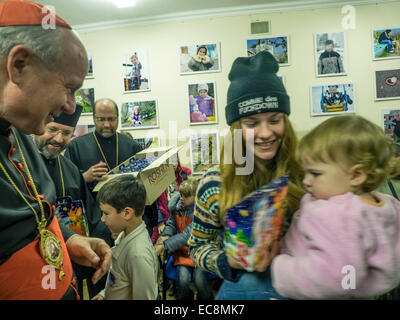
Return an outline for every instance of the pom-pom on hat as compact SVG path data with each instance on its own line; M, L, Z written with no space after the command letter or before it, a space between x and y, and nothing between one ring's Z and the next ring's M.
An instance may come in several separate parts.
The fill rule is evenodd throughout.
M48 10L41 4L34 2L30 1L18 0L7 0L0 3L0 27L14 26L31 25L42 25L43 21L47 22L46 16L50 14ZM54 14L54 21L57 26L61 26L66 28L71 29L71 26L65 21L58 16Z
M58 117L55 117L53 121L53 122L68 126L72 127L76 127L82 111L82 106L78 104L76 104L76 109L73 115L69 114L63 113Z
M227 104L225 112L227 123L229 125L243 117L266 112L280 112L290 115L290 106L289 97L281 80L276 74L279 68L278 63L271 53L267 51L262 51L254 56L237 58L234 62L228 77L231 82L228 90L227 99Z

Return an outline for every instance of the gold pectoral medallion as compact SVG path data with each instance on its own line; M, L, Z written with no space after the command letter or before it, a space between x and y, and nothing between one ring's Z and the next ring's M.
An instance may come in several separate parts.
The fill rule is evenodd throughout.
M48 230L42 229L40 232L40 251L42 256L47 263L55 268L60 270L59 276L59 280L62 280L64 273L62 269L63 263L63 254L62 250L61 241L57 238L55 234Z

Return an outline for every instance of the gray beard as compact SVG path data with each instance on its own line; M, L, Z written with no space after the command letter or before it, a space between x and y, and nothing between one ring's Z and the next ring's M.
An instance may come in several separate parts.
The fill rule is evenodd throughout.
M51 154L47 149L45 146L41 146L43 147L38 146L38 149L41 154L47 159L49 160L52 159L56 159L61 153L61 151L56 155Z

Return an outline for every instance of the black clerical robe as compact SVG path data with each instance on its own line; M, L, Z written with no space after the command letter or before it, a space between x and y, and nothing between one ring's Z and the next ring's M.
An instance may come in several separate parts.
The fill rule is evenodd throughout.
M110 137L106 138L94 131L99 145L97 143L92 132L74 139L70 143L65 152L65 157L69 158L79 169L83 173L87 171L92 166L100 162L100 161L107 162L111 169L112 169L143 149L131 138L122 134L117 133ZM87 184L90 191L92 192L97 182L93 182ZM118 135L118 164L117 161L117 152L116 135ZM102 151L106 159L103 158L100 147ZM93 194L94 198L97 195Z
M81 200L84 206L90 235L92 237L97 237L103 239L111 246L113 246L113 241L109 229L101 220L101 212L87 187L82 175L77 167L67 158L61 155L59 156L60 162L56 159L48 159L42 154L43 159L56 188L56 193L57 197L70 196L74 200ZM73 265L78 281L80 295L82 298L83 292L83 280L88 279L87 283L88 291L90 298L94 297L96 294L104 288L106 279L105 275L96 285L92 285L91 279L96 269L78 265L74 263ZM64 189L63 191L62 179L64 183ZM60 170L60 163L61 165L61 172Z
M12 128L9 122L4 119L0 118L0 160L12 180L19 189L25 198L38 214L40 219L41 212L38 202L31 197L29 192L33 194L32 189L28 181L27 172L22 163L22 160L16 143L15 136L18 138L23 154L36 187L39 195L43 195L43 204L45 216L47 220L48 227L55 217L50 215L50 208L55 204L56 196L56 192L55 187L39 153L30 136L25 135ZM16 191L2 170L0 170L0 266L6 263L12 255L34 241L38 235L38 226L33 211L22 198L20 194ZM65 242L74 234L69 228L60 226ZM38 255L27 258L26 267L29 268L30 263L29 259L43 259ZM67 295L71 295L71 289L67 291ZM17 277L24 277L23 272ZM11 128L15 134L11 133Z
M104 239L110 246L112 243L111 233L105 224L101 220L101 212L99 208L88 189L80 171L69 159L61 155L60 154L61 173L58 159L48 159L41 155L51 176L56 188L56 193L57 197L63 197L63 188L62 186L61 171L63 176L65 196L70 196L74 200L82 200L85 209L86 217L89 229L89 233L91 237L96 237Z
M81 173L85 172L92 166L102 161L105 162L103 156L97 143L98 142L110 168L112 169L142 150L142 147L129 137L122 134L118 134L118 164L116 160L116 134L110 137L106 138L94 131L98 141L94 137L93 132L87 134L76 138L70 142L66 150L65 155L68 158L80 169ZM146 224L148 232L151 235L155 226L157 227L158 213L157 201L145 208L145 213L143 218ZM96 193L92 191L97 183L97 182L87 184L94 198L96 197Z

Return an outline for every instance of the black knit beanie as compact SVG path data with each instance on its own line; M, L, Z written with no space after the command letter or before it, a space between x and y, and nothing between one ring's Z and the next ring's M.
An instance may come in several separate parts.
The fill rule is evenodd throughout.
M229 125L243 117L266 112L280 112L290 115L290 105L289 98L282 82L276 74L279 69L278 61L267 51L262 51L254 56L250 57L237 58L234 62L228 77L231 82L228 90L227 99L227 105L225 111L227 124Z

